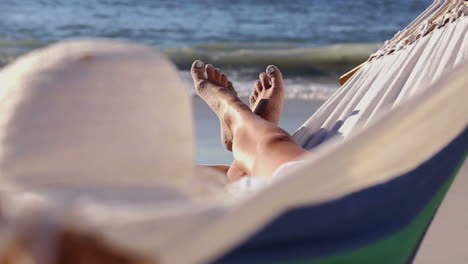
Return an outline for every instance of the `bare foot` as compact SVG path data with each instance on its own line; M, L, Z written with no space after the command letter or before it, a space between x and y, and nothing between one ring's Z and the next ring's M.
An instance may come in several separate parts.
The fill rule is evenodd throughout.
M237 96L237 94L233 87L231 82L227 79L226 75L216 68L216 69L210 64L204 65L204 62L197 60L192 63L191 72L197 94L203 99L218 116L221 128L221 140L227 150L232 151L232 142L233 138L229 127L231 120L230 119L229 110L232 110L236 106L240 107L245 106Z
M276 66L271 65L267 67L266 72L262 72L259 76L260 80L255 82L254 88L250 97L250 105L251 111L255 113L259 116L268 121L278 125L284 100L284 86L281 72L279 70ZM236 181L247 174L239 168L235 161L234 161L227 172L227 176L230 182Z
M250 97L250 108L255 113L266 120L278 125L284 100L284 87L282 75L278 68L273 65L267 66L266 72L262 72L259 76L259 80L255 82L254 88Z

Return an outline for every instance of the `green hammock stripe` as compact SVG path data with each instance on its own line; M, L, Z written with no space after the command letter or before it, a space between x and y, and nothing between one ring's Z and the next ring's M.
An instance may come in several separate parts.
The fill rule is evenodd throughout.
M451 175L441 187L434 197L408 226L404 228L400 231L386 238L369 245L351 251L345 252L341 254L329 256L311 260L305 260L280 262L275 263L290 264L336 264L340 263L353 264L373 263L386 264L390 264L407 263L408 259L414 251L423 233L427 227L448 190L463 164L468 154L465 154L460 163Z

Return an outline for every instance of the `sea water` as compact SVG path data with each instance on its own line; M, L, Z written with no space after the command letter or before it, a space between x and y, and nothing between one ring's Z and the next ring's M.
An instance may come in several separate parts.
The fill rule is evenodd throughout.
M325 100L338 86L337 80L339 75L366 60L371 52L375 51L382 43L408 24L430 4L432 0L258 0L206 0L202 1L180 0L0 0L0 67L12 61L21 54L59 40L78 37L103 37L129 40L147 44L158 48L168 56L180 70L181 77L186 81L188 91L193 94L193 89L188 71L193 59L201 59L218 67L227 73L240 96L248 96L258 75L269 64L276 64L284 74L286 86L286 97L290 99L310 100L312 107L306 111L298 109L298 105L305 108L307 104L291 104L288 120L305 120L316 108L316 102ZM197 152L197 162L229 162L229 155L223 153L217 138L205 131L218 130L216 118L202 119L204 110L196 110ZM283 120L283 125L298 125ZM292 133L294 128L288 128Z
M186 71L194 59L200 58L230 72L231 78L241 81L254 79L268 64L277 64L296 87L290 91L301 98L314 97L313 93L325 87L300 85L311 82L310 77L317 83L325 83L365 60L371 52L405 26L428 6L433 0L255 0L207 0L201 1L183 0L0 0L0 66L7 63L22 53L54 41L77 37L103 37L123 39L145 43L162 49L182 71ZM301 95L300 88L310 91Z
M342 65L353 65L369 55L369 51L378 48L372 43L381 43L388 39L405 26L428 6L432 0L261 0L206 0L202 1L184 0L7 0L0 0L0 63L5 63L16 55L28 50L51 42L74 37L104 37L124 39L146 43L163 49L177 65L180 69L187 69L194 58L203 58L222 67L241 68L258 67L262 69L272 61L283 65L284 71L294 73L318 75L325 75Z

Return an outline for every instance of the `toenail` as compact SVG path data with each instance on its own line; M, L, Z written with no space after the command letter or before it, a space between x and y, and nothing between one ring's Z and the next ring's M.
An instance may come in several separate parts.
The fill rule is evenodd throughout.
M273 73L274 71L274 67L273 66L269 66L269 68L268 66L266 71L269 73Z
M203 63L204 64L202 61L198 61L196 64L196 67L199 68L203 67Z

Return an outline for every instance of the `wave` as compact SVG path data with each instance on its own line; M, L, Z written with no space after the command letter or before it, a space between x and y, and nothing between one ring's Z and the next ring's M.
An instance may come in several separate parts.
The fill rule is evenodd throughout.
M313 47L307 47L286 43L270 43L266 44L250 43L208 43L199 45L179 48L175 48L163 49L163 51L181 70L188 70L194 59L200 59L206 62L211 63L221 68L250 68L256 71L263 70L268 64L276 64L284 73L291 73L315 75L337 75L341 74L366 60L370 54L379 48L382 44L372 43L336 44L327 46Z
M336 44L327 46L309 47L302 46L295 44L278 42L266 43L239 43L217 42L174 48L162 48L162 52L168 56L172 62L174 62L180 70L188 70L194 59L200 59L208 63L212 63L221 68L226 69L243 69L252 73L260 71L270 64L275 64L285 73L294 73L299 75L326 76L335 76L341 74L366 60L370 54L379 48L381 44L371 43ZM47 42L36 40L32 40L4 41L0 40L0 66L7 64L19 56L31 50L45 46Z

